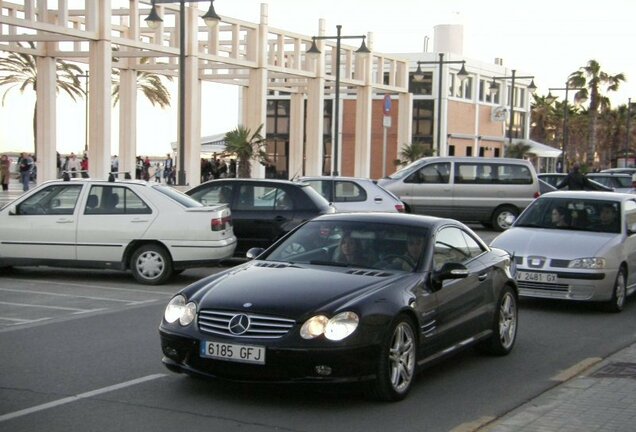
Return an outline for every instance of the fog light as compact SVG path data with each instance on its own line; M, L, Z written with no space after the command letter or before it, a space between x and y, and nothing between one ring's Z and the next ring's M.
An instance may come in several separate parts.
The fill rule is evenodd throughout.
M315 367L315 371L318 375L327 376L331 375L332 371L332 368L326 365L318 365L316 366Z
M176 349L169 346L165 346L163 349L164 355L165 355L170 358L174 358L173 359L178 357L178 352Z

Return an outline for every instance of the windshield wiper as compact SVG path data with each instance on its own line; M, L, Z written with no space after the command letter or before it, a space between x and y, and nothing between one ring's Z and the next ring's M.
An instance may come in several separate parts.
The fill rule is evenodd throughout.
M333 266L344 267L348 267L352 266L350 264L331 261L321 260L312 260L308 262L310 263L308 264L315 265Z

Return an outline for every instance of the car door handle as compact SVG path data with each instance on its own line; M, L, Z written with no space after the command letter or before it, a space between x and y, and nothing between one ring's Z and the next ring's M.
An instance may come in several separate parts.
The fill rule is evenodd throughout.
M373 199L375 200L373 201L377 202L381 202L384 200L380 197L377 197Z
M136 218L131 220L132 223L139 223L148 222L148 219L142 219Z
M488 274L489 273L485 273L478 275L478 279L479 281L483 281L487 278Z
M63 218L56 220L56 223L61 224L73 223L74 222L73 219Z
M283 221L287 220L286 219L285 217L281 216L277 216L273 219L278 222Z

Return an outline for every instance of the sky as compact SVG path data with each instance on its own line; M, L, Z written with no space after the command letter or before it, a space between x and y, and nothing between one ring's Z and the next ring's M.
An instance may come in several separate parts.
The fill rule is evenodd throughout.
M547 95L549 87L564 87L568 76L592 59L600 63L602 70L610 74L625 73L627 80L611 98L613 106L626 104L629 98L636 100L636 56L631 52L636 39L636 26L631 22L636 14L636 0L606 0L601 3L581 2L577 0L536 0L532 2L497 0L393 0L389 2L362 0L216 0L214 4L217 14L251 22L260 22L260 3L267 3L269 26L309 36L318 34L319 19L324 18L328 36L336 33L336 25L342 25L342 35L373 34L374 51L386 53L423 52L425 37L430 38L429 51L433 49L434 26L442 24L461 24L464 29L464 57L484 62L494 62L495 57L503 59L504 66L517 70L517 74L534 75L539 94ZM175 80L171 87L173 106L165 110L152 106L140 95L138 103L138 154L161 156L170 150L170 141L177 141L177 89ZM33 151L32 124L34 93L12 90L0 108L0 151ZM234 86L206 83L203 89L202 136L223 133L238 126L238 92ZM58 98L58 122L57 145L60 153L82 152L85 140L84 124L79 119L85 119L84 101L75 102L61 94ZM113 124L111 154L118 153L118 113L116 108L111 116ZM203 1L198 7L207 10L208 3ZM564 92L555 90L554 95L563 98ZM1 97L7 87L0 87Z

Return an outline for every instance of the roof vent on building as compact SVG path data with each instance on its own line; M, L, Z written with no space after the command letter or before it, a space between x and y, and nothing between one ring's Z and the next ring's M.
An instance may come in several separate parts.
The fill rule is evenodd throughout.
M503 64L503 59L501 58L495 58L494 61L495 64L498 65L502 66Z

